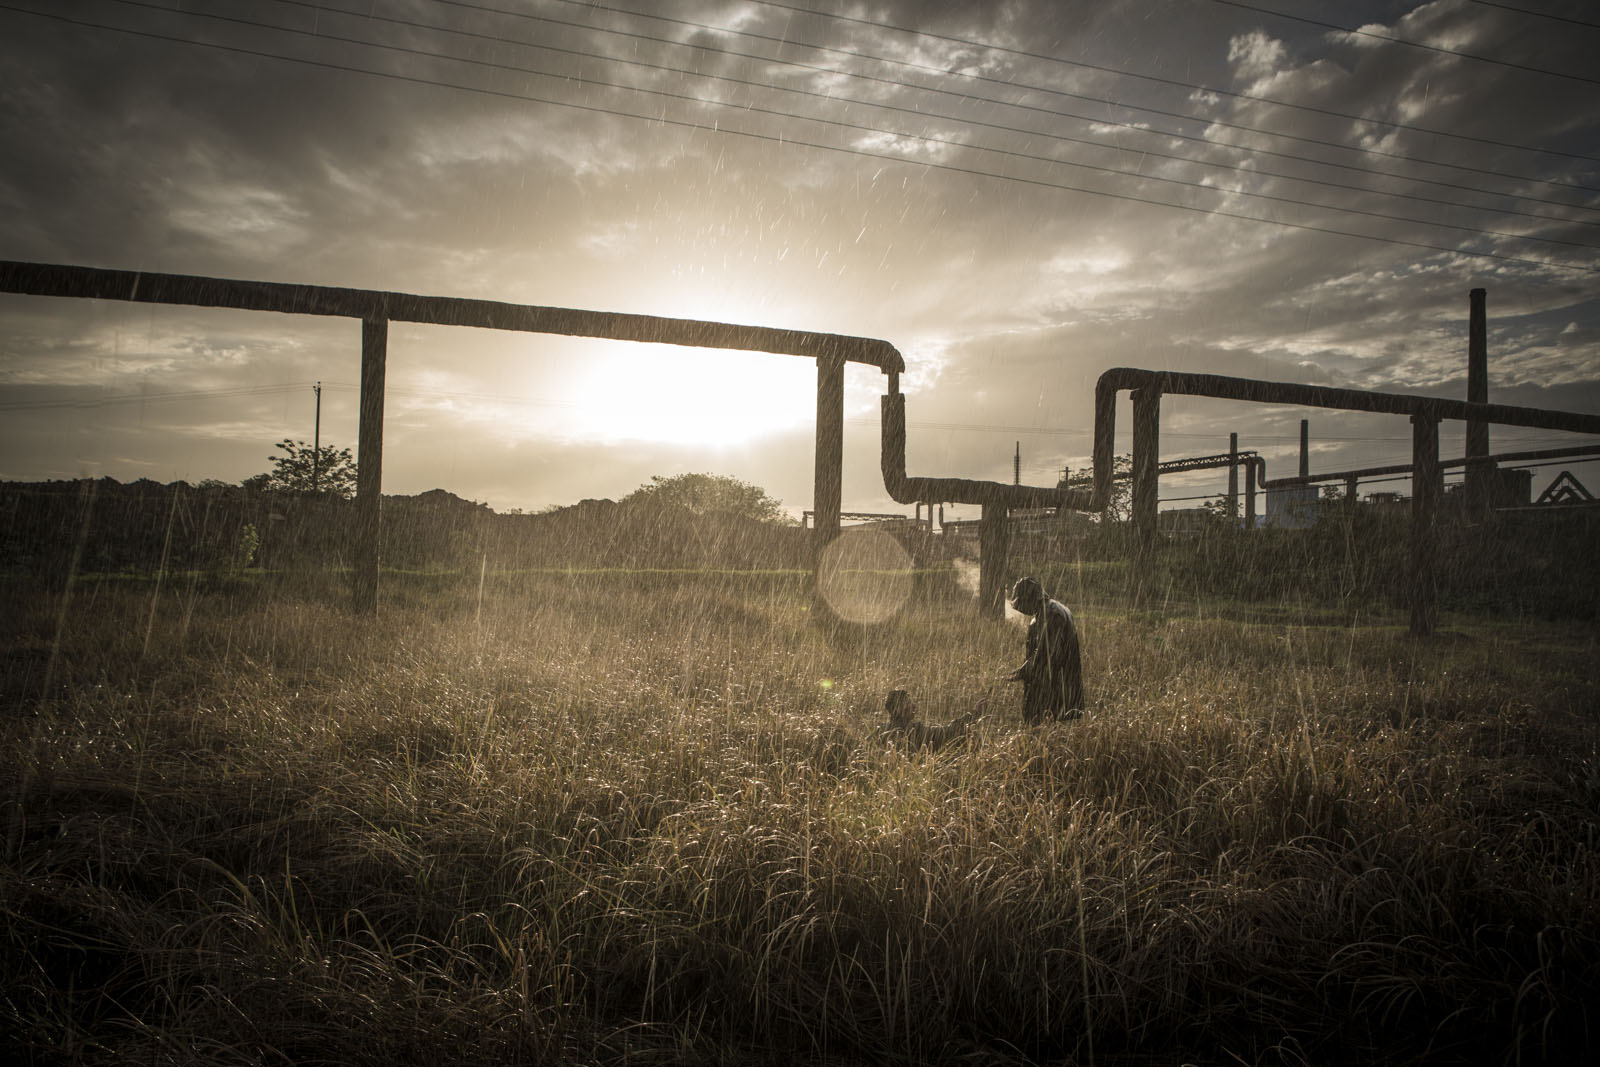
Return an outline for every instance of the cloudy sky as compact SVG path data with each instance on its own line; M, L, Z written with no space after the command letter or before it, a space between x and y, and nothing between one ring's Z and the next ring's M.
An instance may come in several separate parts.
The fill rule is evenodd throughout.
M884 338L906 354L910 474L1010 479L1019 441L1024 482L1052 485L1063 467L1088 464L1094 378L1120 365L1465 397L1468 290L1488 289L1491 401L1600 413L1600 12L1580 0L1310 3L1306 0L794 0L793 4L721 0L0 0L0 259L318 284L728 321ZM806 359L394 324L390 332L385 492L445 489L505 511L623 495L655 475L708 470L759 484L796 511L811 504L814 365ZM354 447L360 325L346 320L0 295L0 478L239 479L266 469L276 440L313 434L314 382L322 382L322 441ZM1170 398L1163 403L1162 458L1226 451L1230 430L1281 474L1293 466L1300 418L1310 417L1314 470L1408 460L1406 420ZM877 473L877 371L848 368L845 508L895 512ZM1588 442L1557 433L1495 428L1495 450ZM1214 473L1162 480L1169 507L1223 487ZM1462 454L1461 424L1444 424L1441 453ZM1600 491L1600 464L1568 465ZM1535 492L1561 467L1536 470Z

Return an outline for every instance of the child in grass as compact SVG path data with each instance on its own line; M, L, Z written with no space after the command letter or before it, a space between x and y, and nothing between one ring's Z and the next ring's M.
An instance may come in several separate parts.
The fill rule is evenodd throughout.
M936 749L948 742L966 735L970 726L985 712L987 701L980 701L973 710L945 725L933 726L917 719L917 709L908 692L903 689L894 689L886 698L885 707L889 720L888 724L880 733L881 739L904 745L907 751L914 752L925 746L931 749Z

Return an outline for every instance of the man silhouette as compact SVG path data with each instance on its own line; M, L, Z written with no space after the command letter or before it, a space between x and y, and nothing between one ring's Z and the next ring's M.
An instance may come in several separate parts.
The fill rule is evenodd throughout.
M1047 718L1078 718L1084 701L1079 639L1070 610L1063 604L1047 596L1039 582L1030 576L1016 581L1010 599L1017 612L1031 616L1025 643L1026 661L1007 676L1007 680L1023 682L1023 720L1029 724L1036 724Z

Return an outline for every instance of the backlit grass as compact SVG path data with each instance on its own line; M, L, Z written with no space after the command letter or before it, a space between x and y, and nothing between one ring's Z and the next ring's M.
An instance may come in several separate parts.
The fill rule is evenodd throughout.
M1590 1044L1600 975L1600 685L1593 628L1450 616L1439 639L1411 641L1400 617L1186 607L1080 610L1091 706L1084 720L1025 730L1001 675L1020 659L1021 629L980 619L935 582L892 624L829 628L816 620L801 576L656 573L519 576L412 587L391 580L379 620L355 619L333 600L266 584L158 590L117 582L17 595L5 624L1 1029L36 1062L793 1062L1182 1062L1557 1062ZM911 757L872 740L889 688L907 687L936 719L993 701L972 745Z

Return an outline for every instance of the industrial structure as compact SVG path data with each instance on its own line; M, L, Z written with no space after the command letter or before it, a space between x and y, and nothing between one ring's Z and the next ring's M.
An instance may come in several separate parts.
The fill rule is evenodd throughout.
M1132 497L1134 587L1139 589L1157 536L1157 481L1162 472L1227 466L1232 500L1239 465L1246 468L1246 525L1253 525L1255 486L1307 487L1323 481L1354 481L1398 467L1311 476L1306 466L1303 423L1301 469L1296 477L1269 482L1262 457L1238 451L1236 438L1227 454L1163 463L1158 460L1162 396L1177 395L1402 415L1412 422L1411 503L1411 628L1420 635L1433 630L1436 529L1445 466L1464 465L1473 508L1489 506L1495 461L1536 453L1488 454L1491 423L1600 435L1600 415L1487 404L1484 289L1471 290L1468 397L1466 401L1192 373L1116 368L1101 374L1094 392L1093 476L1087 485L1021 486L1019 451L1012 482L907 475L905 398L898 389L904 358L889 342L867 338L691 320L377 291L0 261L0 292L345 317L361 321L361 356L354 598L358 611L376 612L379 577L378 555L388 323L400 321L796 355L817 360L817 402L813 505L815 556L839 536L842 516L843 370L847 361L877 367L887 380L881 403L881 471L887 493L898 503L920 507L942 502L980 505L980 611L1002 611L1012 511L1104 511L1112 493L1117 398L1124 390L1131 394L1133 412ZM1444 419L1467 422L1467 457L1440 463L1438 427ZM1546 449L1537 455L1580 453Z

